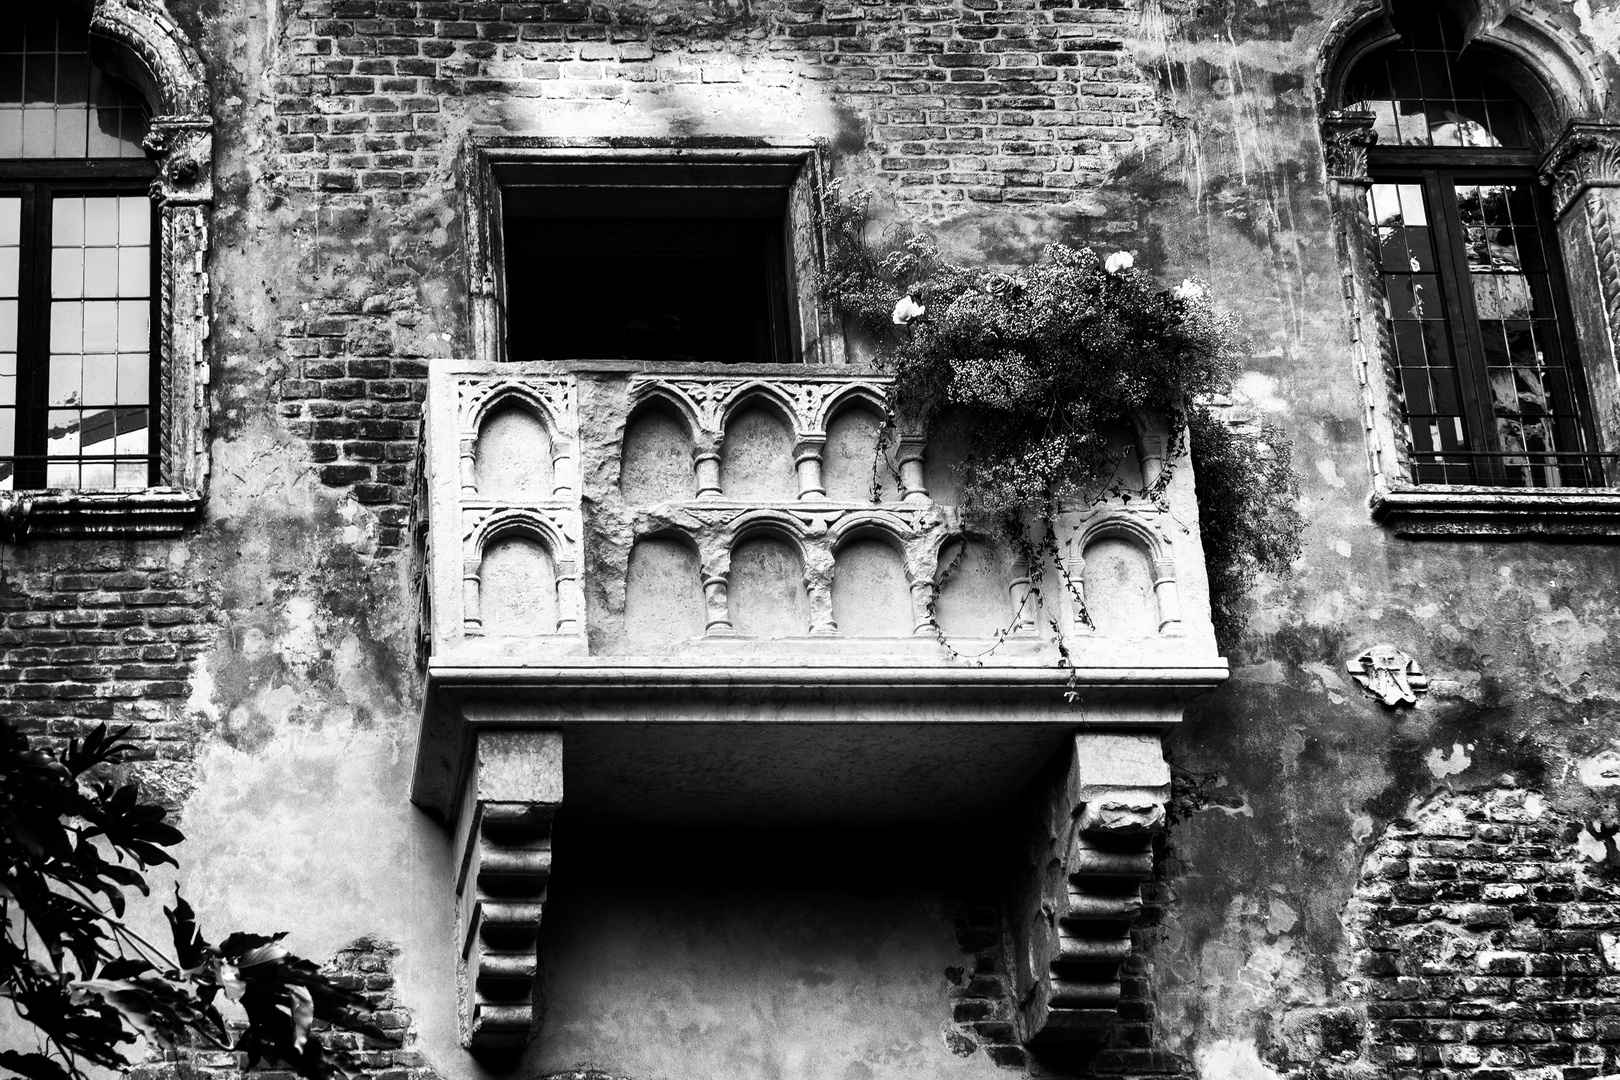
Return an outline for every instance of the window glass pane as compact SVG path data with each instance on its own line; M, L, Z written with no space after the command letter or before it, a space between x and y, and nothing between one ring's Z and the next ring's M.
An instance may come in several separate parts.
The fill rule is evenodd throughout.
M147 352L121 354L117 359L116 390L116 403L123 405L137 405L147 402L150 393L151 367Z
M61 197L53 202L51 263L53 270L51 316L47 485L84 488L145 487L148 475L148 435L151 378L150 203L144 196Z
M7 34L0 44L0 158L82 159L87 157L142 158L141 141L145 133L145 105L133 88L98 71L88 55L87 16L71 5L55 4L30 10L24 32Z
M5 308L5 314L0 316L0 353L14 353L16 348L16 332L15 307L19 284L20 230L21 199L13 196L0 197L0 306Z
M1469 428L1465 421L1450 322L1436 269L1430 213L1421 184L1373 184L1368 209L1378 228L1382 279L1386 300L1386 322L1399 368L1402 407L1413 458L1414 476L1422 483L1470 483L1475 472Z
M50 363L48 385L49 404L54 405L69 406L80 404L83 377L82 368L82 358L75 356L52 356Z
M1502 470L1499 482L1517 486L1549 487L1588 483L1595 462L1586 458L1576 381L1566 367L1550 276L1542 253L1533 191L1529 183L1456 185L1472 294L1483 353L1481 360L1490 394L1491 423ZM1536 249L1533 259L1522 258L1523 247Z
M10 407L0 407L0 490L13 490L15 482L15 464L10 458L15 454L15 409Z
M54 460L47 463L46 486L52 488L64 488L75 489L80 487L79 478L80 474L77 462L63 462Z
M113 355L88 355L83 358L83 386L82 403L96 407L115 404L117 397L118 358Z
M1405 3L1396 5L1390 21L1401 37L1396 43L1377 50L1359 64L1346 84L1347 107L1373 112L1380 143L1387 145L1425 145L1449 147L1529 147L1534 145L1527 110L1516 94L1505 84L1470 62L1470 56L1461 52L1461 31L1436 4Z

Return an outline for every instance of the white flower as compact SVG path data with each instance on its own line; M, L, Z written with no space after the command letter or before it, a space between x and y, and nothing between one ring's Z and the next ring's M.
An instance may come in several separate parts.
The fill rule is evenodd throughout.
M1178 286L1172 289L1172 293L1176 298L1186 302L1203 299L1208 296L1208 290L1206 285L1193 279L1187 278Z
M926 314L926 306L919 302L914 294L908 293L897 302L893 310L892 319L895 326L906 326Z
M1118 251L1108 256L1103 267L1109 274L1117 274L1132 268L1134 264L1134 254L1127 251Z

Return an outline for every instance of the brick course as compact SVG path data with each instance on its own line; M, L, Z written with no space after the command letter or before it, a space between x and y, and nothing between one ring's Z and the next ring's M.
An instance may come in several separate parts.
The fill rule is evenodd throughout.
M194 662L211 637L201 591L158 555L88 557L74 569L35 569L12 566L0 571L0 710L27 733L62 739L85 734L100 724L132 726L133 760L189 758L192 732L179 710L188 697Z
M1620 1071L1620 979L1604 961L1603 932L1620 930L1620 889L1572 846L1581 825L1548 808L1532 792L1500 790L1482 794L1440 796L1415 820L1395 822L1366 861L1347 922L1356 936L1354 992L1365 1002L1368 1021L1367 1056L1394 1080L1581 1080Z
M363 994L376 1011L372 1020L383 1030L400 1033L406 1045L399 1049L379 1048L365 1037L333 1029L324 1021L315 1020L311 1028L328 1047L355 1052L361 1076L373 1080L437 1080L439 1075L412 1046L415 1040L410 1015L396 1000L393 969L399 950L388 942L366 936L343 948L323 969L337 985ZM246 1055L220 1051L195 1051L170 1054L168 1060L137 1066L129 1070L129 1080L171 1080L198 1075L220 1080L246 1075L265 1080L296 1080L293 1072L258 1069L246 1073ZM233 1027L233 1038L240 1032Z
M989 1060L1002 1067L1020 1070L1033 1067L1037 1075L1056 1077L1084 1077L1088 1080L1178 1080L1192 1075L1188 1061L1156 1047L1154 989L1148 978L1146 955L1165 915L1158 898L1158 883L1144 884L1144 909L1132 931L1133 955L1121 966L1121 998L1116 1021L1094 1052L1082 1061L1042 1060L1026 1051L1018 1039L1015 1023L1016 1007L1008 973L1008 942L1005 935L1006 912L992 902L963 902L953 909L950 923L966 963L946 970L952 1012L944 1036L947 1046L959 1056L970 1057L981 1049Z
M287 54L276 83L277 147L284 174L293 187L341 193L413 190L430 186L456 146L445 138L447 116L460 109L512 100L619 101L690 84L815 85L869 113L876 139L868 147L905 197L915 200L1065 203L1077 199L1110 168L1118 151L1161 123L1154 89L1125 50L1125 37L1137 17L1137 0L970 0L924 5L766 0L751 4L602 5L553 0L513 4L436 0L306 0L286 24Z

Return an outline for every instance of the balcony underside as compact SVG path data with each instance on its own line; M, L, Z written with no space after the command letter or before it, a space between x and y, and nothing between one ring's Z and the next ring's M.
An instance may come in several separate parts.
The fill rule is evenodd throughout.
M976 820L1005 811L1076 731L1160 731L1178 722L1188 699L1225 678L1225 665L1144 671L1125 668L1085 670L1069 701L1069 672L1058 668L986 669L809 667L727 668L609 665L585 663L535 668L429 669L429 703L418 753L413 797L424 809L451 818L479 731L561 731L565 749L564 801L569 819L589 822L743 826L866 825Z

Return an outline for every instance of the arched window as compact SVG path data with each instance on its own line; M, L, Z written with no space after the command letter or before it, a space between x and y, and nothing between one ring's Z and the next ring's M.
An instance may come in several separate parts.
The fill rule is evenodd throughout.
M1398 37L1357 59L1344 85L1345 110L1372 114L1377 140L1368 153L1368 212L1385 303L1383 315L1409 458L1409 481L1418 485L1481 485L1528 488L1593 487L1604 483L1589 401L1577 353L1549 199L1535 176L1542 142L1533 115L1513 83L1528 84L1508 59L1481 44L1466 45L1462 30L1440 3L1404 0L1395 4L1389 23Z
M157 442L153 431L158 382L154 343L154 215L148 189L157 171L141 148L147 129L147 107L134 89L103 72L89 57L88 17L70 4L32 4L0 34L0 489L142 490L155 482Z

